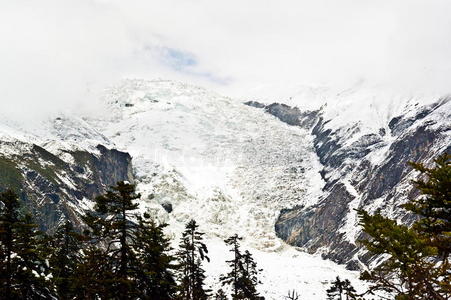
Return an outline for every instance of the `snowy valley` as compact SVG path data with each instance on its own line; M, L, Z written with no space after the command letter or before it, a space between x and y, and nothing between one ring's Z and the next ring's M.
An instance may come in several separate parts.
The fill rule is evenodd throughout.
M169 223L168 232L176 244L185 223L194 218L206 234L211 260L205 267L210 275L208 283L215 289L219 287L218 276L224 272L226 247L222 240L236 233L244 237L243 246L253 253L259 266L263 269L259 291L268 299L283 299L289 290L298 290L304 299L324 299L327 286L337 276L350 279L358 289L365 285L358 280L358 270L373 261L356 243L360 235L355 209L361 207L374 211L379 208L386 214L408 223L411 218L397 206L409 197L416 197L409 183L415 174L404 167L409 160L431 162L436 156L450 149L450 100L443 96L415 97L383 94L365 88L336 93L321 89L306 89L295 91L284 101L275 99L251 102L228 98L202 88L172 81L129 79L107 90L102 100L105 110L94 116L59 114L42 121L22 124L3 115L0 125L0 162L3 166L0 181L1 187L14 184L30 194L22 199L34 210L42 228L51 231L67 217L80 225L80 214L93 206L92 197L121 179L135 182L141 195L140 210L150 212L161 221Z

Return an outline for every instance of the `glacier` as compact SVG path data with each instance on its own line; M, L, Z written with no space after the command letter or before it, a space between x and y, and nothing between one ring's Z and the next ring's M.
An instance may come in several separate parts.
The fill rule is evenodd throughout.
M276 237L274 229L275 221L281 209L298 205L313 205L318 198L324 183L319 173L321 166L312 148L313 144L311 135L305 130L287 125L261 111L245 106L239 101L213 93L202 88L165 80L152 81L138 80L128 80L110 90L104 98L110 111L108 118L88 120L121 149L132 154L139 189L144 200L143 210L150 210L162 220L170 224L168 234L172 235L176 242L187 220L194 218L206 233L212 262L205 266L210 275L210 284L217 290L220 276L224 271L228 250L223 243L224 239L236 233L243 237L243 246L253 252L259 265L263 270L260 291L268 299L281 299L290 290L297 289L305 299L324 299L326 286L337 275L348 278L356 282L358 274L321 258L301 252ZM168 214L160 204L170 202L173 210Z
M289 290L297 290L303 299L325 299L325 289L336 276L350 279L359 292L366 284L358 280L358 272L348 270L344 266L323 258L321 254L332 250L325 247L315 248L310 254L305 252L308 248L288 244L276 235L275 227L281 211L315 209L328 195L328 180L341 180L343 187L354 199L349 203L350 213L346 214L336 231L328 234L343 234L348 241L354 243L359 234L356 217L352 210L361 204L360 192L353 183L354 173L342 173L353 166L348 158L346 168L333 168L323 162L318 150L324 143L312 134L312 127L317 120L306 120L311 126L293 126L281 121L280 116L242 103L247 99L226 97L200 87L169 80L127 79L105 91L101 100L104 110L93 115L62 113L24 124L3 115L0 124L0 143L1 157L19 156L28 153L34 144L41 147L68 165L76 166L75 151L86 151L99 159L103 156L122 155L108 152L97 145L130 154L132 161L131 176L127 166L122 164L122 176L132 177L141 195L140 211L149 211L161 221L171 224L166 230L176 245L186 222L194 218L206 234L206 243L210 250L211 263L206 263L205 268L209 274L208 283L214 290L219 289L219 276L226 271L225 261L228 257L228 250L222 240L236 233L244 237L243 247L253 253L258 264L262 268L260 293L268 299L282 299ZM400 115L407 119L417 113L418 100L423 106L434 102L438 96L416 97L385 94L377 90L358 87L340 92L322 88L301 88L289 91L282 102L297 108L299 112L314 111L325 120L323 131L334 132L340 137L340 145L345 150L369 144L368 136L383 129L390 132L390 120ZM369 152L368 159L374 166L384 161L395 137L388 134L382 136L384 143ZM83 197L68 202L77 214L93 206L90 199ZM76 185L68 172L58 171L56 180L60 185L75 189ZM449 120L449 101L432 117ZM89 181L92 169L78 176ZM262 106L270 104L275 99L267 99ZM446 147L446 142L442 142L439 149ZM295 114L296 121L303 119ZM376 200L372 207L380 205Z

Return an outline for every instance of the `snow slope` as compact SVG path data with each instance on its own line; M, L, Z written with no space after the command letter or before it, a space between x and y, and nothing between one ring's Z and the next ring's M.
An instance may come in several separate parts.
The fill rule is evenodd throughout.
M282 88L276 87L277 97L255 97L258 101L266 104L270 104L276 102L280 102L293 107L297 107L302 111L311 110L320 110L324 119L329 121L326 126L326 129L336 130L340 128L349 128L358 125L359 129L358 134L353 135L352 139L347 139L347 143L351 144L364 135L373 133L382 128L389 132L388 123L395 117L407 115L416 113L419 107L429 105L448 95L441 93L433 93L403 92L381 85L373 85L363 80L346 89L341 89L322 86L310 86L296 85ZM267 88L262 89L264 90L255 93L255 95L261 95Z
M332 89L301 87L297 90L292 90L282 102L265 105L257 101L247 101L248 105L261 109L287 123L295 126L309 129L314 138L314 146L323 168L321 173L327 182L324 187L324 192L316 206L308 208L298 207L282 211L276 225L276 233L290 244L302 247L310 252L321 253L334 261L345 264L350 268L356 269L372 262L374 257L369 256L355 240L362 237L355 208L360 208L372 212L380 209L384 215L408 224L415 219L399 206L409 199L418 197L418 193L410 181L419 175L409 167L408 162L413 161L433 165L433 159L451 149L450 139L451 135L451 96L444 94L428 95L396 93L363 85L333 93Z
M105 99L110 110L107 118L88 120L122 150L127 151L132 155L139 188L147 204L142 209L150 209L162 220L170 223L170 233L177 239L187 221L193 217L207 234L212 261L206 268L212 275L211 284L217 287L219 274L223 273L226 249L221 240L236 233L244 237L243 246L251 249L263 271L261 292L269 299L281 299L290 288L302 291L304 299L324 299L327 282L337 275L355 280L357 275L329 262L295 250L275 236L274 223L281 209L301 204L307 206L314 204L320 193L323 182L318 172L321 167L312 148L312 137L307 131L287 125L261 111L243 105L235 100L218 95L201 88L164 80L154 81L128 80L108 92ZM173 211L168 214L159 203L172 203ZM151 201L149 195L156 195Z
M107 91L103 100L106 105L106 111L96 117L76 116L64 114L53 116L47 120L21 124L3 121L0 130L2 141L23 141L37 144L66 161L73 159L64 150L87 150L96 155L98 144L130 153L133 159L135 177L142 196L141 211L149 210L161 220L170 223L168 234L173 237L176 245L186 222L192 218L198 221L202 231L206 232L207 244L210 249L211 262L204 267L210 273L209 284L215 289L219 288L218 277L225 272L225 261L228 257L227 249L222 240L236 233L244 237L243 246L254 254L259 267L263 268L260 291L268 299L281 299L292 289L300 291L303 299L324 299L327 286L337 275L351 279L359 288L362 284L357 280L358 274L333 263L299 251L286 244L275 235L274 224L281 209L301 205L308 207L315 204L320 197L324 183L319 173L322 167L313 149L313 138L307 130L287 125L262 111L244 105L239 101L219 95L201 88L175 82L162 80L149 81L136 79L125 81ZM173 209L170 214L162 207L171 204Z
M140 207L142 211L150 211L162 221L169 223L168 232L176 245L186 222L194 218L206 234L211 260L205 267L210 275L208 281L215 291L219 286L218 277L226 271L225 261L229 254L222 240L236 233L244 237L243 246L254 254L259 267L263 268L260 291L267 299L282 299L290 289L300 291L302 299L325 299L325 289L336 276L350 279L360 291L364 284L357 279L358 274L332 262L321 259L318 255L310 255L288 245L276 236L275 229L276 220L284 208L303 211L336 205L346 206L343 215L320 215L320 221L337 225L327 232L316 223L312 222L319 246L315 252L342 256L339 247L334 247L330 236L342 236L353 246L359 233L356 215L352 209L362 205L361 183L366 175L356 166L368 162L367 169L393 165L394 145L410 138L412 143L419 128L427 127L435 139L428 158L449 147L449 100L429 109L427 105L440 99L439 95L409 95L389 92L382 88L360 84L342 92L323 87L295 87L285 89L280 98L268 97L267 103L278 101L301 109L294 112L301 118L317 118L308 126L322 125L315 137L310 127L290 126L263 110L244 105L244 101L261 99L231 99L201 88L172 81L130 79L107 90L102 100L104 111L89 116L60 113L47 119L32 119L23 124L0 113L0 156L19 156L30 151L35 143L75 167L73 151L82 150L100 158L98 144L130 153L137 186L142 195ZM326 184L320 176L320 170L328 181L341 183L352 198L329 203L331 185L323 190ZM384 208L386 214L394 217L398 215L394 204L380 197L366 205L366 209ZM87 198L69 203L78 211L93 204ZM392 190L399 194L405 194L408 177ZM58 181L70 186L72 179L58 172ZM299 229L291 228L290 236L300 237L302 233ZM364 160L350 156L364 152ZM90 175L84 174L84 179L88 180ZM309 110L314 112L301 116ZM311 236L307 243L315 240Z

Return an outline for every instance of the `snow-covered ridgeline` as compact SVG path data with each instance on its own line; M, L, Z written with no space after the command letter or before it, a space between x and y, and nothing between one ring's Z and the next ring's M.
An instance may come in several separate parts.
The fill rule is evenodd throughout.
M325 283L339 273L344 277L356 278L356 274L324 261L320 258L298 253L275 236L274 225L280 209L297 205L312 205L319 197L323 183L318 172L320 165L312 148L312 137L307 131L291 127L264 113L243 105L235 100L212 93L200 88L169 81L156 81L130 80L111 90L105 98L111 110L107 118L88 121L111 139L119 149L128 151L132 155L139 189L145 199L150 195L155 195L154 200L144 200L143 210L150 209L163 220L170 223L169 232L177 240L186 222L192 218L196 219L206 233L211 250L212 262L206 268L212 275L211 284L217 287L219 275L224 271L224 256L227 250L221 239L237 233L245 238L243 245L255 253L263 268L264 294L270 299L279 299L290 289L304 289L310 299L324 299ZM171 204L173 210L169 214L159 204Z
M319 107L314 107L307 111L301 108L310 100L309 93L303 94L302 90L283 104L277 103L266 105L256 102L247 102L248 105L262 108L286 123L304 128L309 128L314 136L314 147L323 165L322 174L327 182L324 187L324 192L315 207L298 207L288 210L282 211L276 225L277 234L290 243L304 248L311 252L321 253L337 262L346 263L349 268L355 269L361 266L361 262L370 263L371 258L361 251L355 242L361 234L355 209L362 208L372 212L381 209L384 215L408 223L412 218L399 206L408 199L418 195L410 181L418 175L408 167L408 161L420 161L430 165L434 158L451 148L450 140L451 98L447 95L411 96L361 88L348 90L344 93L328 94L331 90L307 89L310 93L326 96L327 102Z
M360 137L366 134L377 132L381 128L388 130L388 124L394 117L414 115L420 107L429 105L441 99L447 98L450 94L400 91L383 85L373 85L365 81L361 81L346 89L336 87L296 85L286 86L263 86L253 92L254 97L243 97L243 101L255 100L267 104L276 102L283 103L292 107L297 107L302 111L309 111L320 110L324 119L329 121L326 125L327 129L335 130L341 128L347 128L359 123L359 134L344 140L348 143L353 143Z
M240 101L219 95L199 87L165 80L127 80L106 91L104 99L106 110L94 117L76 116L61 114L33 126L12 123L4 124L0 131L9 136L11 142L15 139L36 143L66 161L72 160L71 156L65 154L67 150L83 149L98 155L98 144L128 152L132 155L135 179L142 194L141 210L151 210L159 219L170 223L168 231L176 243L185 223L193 217L207 234L207 242L210 246L212 262L206 268L211 275L209 282L217 288L219 274L223 273L226 248L221 239L236 233L244 237L243 246L255 254L258 263L264 269L261 290L268 299L280 299L290 289L302 290L304 299L323 299L328 280L332 280L337 275L349 278L359 286L356 273L318 257L299 252L276 237L273 227L281 209L297 206L312 207L327 196L322 190L325 184L319 173L323 168L314 149L314 137L310 129L290 126L263 111L243 105ZM367 135L386 131L377 138L378 144L367 157L374 166L385 161L392 141L401 138L392 132L388 124L395 117L403 115L404 119L415 116L418 106L438 98L394 95L366 88L357 87L338 93L322 88L300 89L284 102L304 109L319 110L324 121L324 130L331 129L339 136L343 146L352 149L367 143ZM362 198L351 182L356 177L345 176L344 169L327 168L327 180L343 179L345 189L355 198L347 204L350 210L359 206ZM344 225L336 230L352 243L358 234L355 214L351 213L338 222ZM426 118L449 117L445 105Z

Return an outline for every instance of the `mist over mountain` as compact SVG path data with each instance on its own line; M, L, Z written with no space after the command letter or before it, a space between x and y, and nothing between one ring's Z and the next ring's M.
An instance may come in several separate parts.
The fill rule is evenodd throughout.
M85 226L83 216L95 206L94 198L119 181L133 182L141 195L140 210L169 225L165 232L173 241L178 241L188 220L195 219L204 233L212 261L205 266L208 275L207 284L215 290L220 288L219 278L226 268L224 255L228 250L222 241L236 233L243 237L243 248L251 250L262 269L259 292L268 299L281 299L290 290L299 289L305 299L325 299L327 286L338 276L349 279L360 290L368 285L359 279L359 271L380 263L385 257L371 255L358 241L365 236L358 223L357 208L380 213L409 226L416 218L399 206L420 196L410 183L419 174L407 165L409 161L422 162L430 166L438 155L450 152L451 88L451 2L444 0L371 1L367 0L273 1L185 1L47 0L36 2L19 0L0 3L0 37L4 46L0 48L0 191L10 188L18 191L21 202L32 214L40 229L51 234L68 219L79 231Z
M356 272L374 259L356 243L361 234L354 208L381 209L388 215L408 223L411 217L399 208L399 204L417 195L409 183L416 173L405 167L408 161L429 161L449 149L449 98L385 98L363 88L332 96L315 111L279 103L240 102L196 86L167 80L127 80L107 91L103 98L104 113L96 116L58 113L45 120L35 120L33 127L16 122L1 122L1 160L6 170L0 177L2 186L12 186L24 190L23 199L34 213L41 228L50 232L67 219L81 226L84 211L93 207L93 197L120 180L133 181L141 194L140 211L149 212L159 220L170 224L168 233L177 240L185 223L194 217L206 233L213 262L206 268L212 277L209 283L216 287L218 277L224 269L220 259L225 249L221 240L236 233L244 237L244 245L255 252L263 271L261 292L270 299L277 299L296 284L312 299L322 299L327 282L322 279L324 272L354 279L354 283L360 286ZM328 93L321 90L307 89L305 95L322 97ZM364 96L368 99L382 99L367 106L358 102ZM297 251L289 245L297 246L314 256ZM330 259L344 266L339 266L320 258ZM292 100L302 96L294 94Z
M2 20L0 35L5 46L0 51L2 101L14 102L1 110L16 117L33 118L46 112L83 110L92 112L94 104L106 88L115 84L124 78L161 78L178 80L208 87L223 94L237 97L270 96L274 99L289 94L300 85L346 90L362 80L381 89L408 94L425 93L430 94L450 92L451 64L450 20L447 15L451 8L448 0L368 1L343 0L339 2L327 0L315 1L289 1L282 5L277 1L267 1L264 6L258 1L231 1L216 3L205 1L131 1L97 0L67 1L45 0L38 3L20 0L1 4L0 16Z

